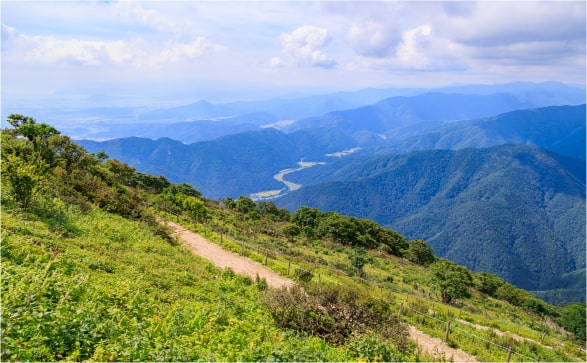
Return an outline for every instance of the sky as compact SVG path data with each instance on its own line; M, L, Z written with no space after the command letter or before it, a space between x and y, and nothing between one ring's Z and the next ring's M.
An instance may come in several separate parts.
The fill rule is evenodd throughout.
M213 1L81 1L3 1L1 5L2 41L1 46L2 100L10 104L46 102L92 105L151 104L179 103L204 99L215 102L319 93L375 87L433 87L453 84L557 81L584 86L586 73L586 1L463 1L389 1L357 2Z

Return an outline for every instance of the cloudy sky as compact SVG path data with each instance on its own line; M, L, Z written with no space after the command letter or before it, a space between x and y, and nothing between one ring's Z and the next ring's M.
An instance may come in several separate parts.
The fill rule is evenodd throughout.
M101 103L181 102L202 99L218 101L377 87L435 86L459 83L496 83L516 81L556 81L585 85L586 1L556 2L503 1L427 2L414 1L372 2L315 2L251 1L227 2L179 1L175 2L103 1L72 2L68 1L1 1L2 38L2 98L7 102L56 99Z

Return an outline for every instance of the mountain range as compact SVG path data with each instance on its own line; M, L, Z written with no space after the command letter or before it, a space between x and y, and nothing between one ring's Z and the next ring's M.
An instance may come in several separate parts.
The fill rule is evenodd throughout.
M274 118L269 114L257 114L251 130L210 140L187 144L170 139L123 138L101 142L85 140L79 142L91 152L102 151L147 173L165 176L175 183L190 183L211 199L277 190L286 195L273 202L291 210L304 205L375 220L415 239L426 239L439 256L450 258L476 271L487 270L552 302L561 303L585 299L585 105L534 107L535 102L547 103L550 95L554 104L580 96L556 84L530 88L524 83L508 93L498 86L477 88L479 94L468 94L472 90L466 86L452 88L452 92L429 92L386 98L370 105L282 123L270 123ZM182 140L190 140L190 124L175 123L175 132L185 132ZM162 132L163 126L145 124L140 133ZM277 174L302 188L295 191L276 178ZM285 175L279 171L293 170L301 160L308 166ZM209 122L219 127L228 119ZM203 108L216 109L214 105L199 104ZM553 96L557 88L561 96Z
M475 271L490 271L523 288L534 291L565 289L564 295L580 300L585 293L585 161L568 158L527 145L507 145L483 149L420 151L407 154L357 158L315 184L306 186L277 200L279 206L294 210L302 206L367 218L394 229L412 239L425 239L439 256L446 257ZM565 274L581 271L575 283L569 285ZM315 173L322 167L317 167L308 171ZM553 302L554 297L542 294Z

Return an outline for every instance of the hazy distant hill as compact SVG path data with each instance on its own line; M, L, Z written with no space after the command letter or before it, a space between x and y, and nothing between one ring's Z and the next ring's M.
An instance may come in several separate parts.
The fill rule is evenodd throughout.
M307 186L275 201L279 205L293 210L304 205L372 219L414 239L419 238L427 240L437 253L477 271L490 271L517 285L530 290L567 289L562 294L567 301L585 299L585 160L570 159L529 146L513 146L509 145L484 149L467 149L459 151L425 151L359 160L331 173L323 183ZM580 270L582 279L575 279L575 285L570 286L565 274Z
M109 156L128 163L140 171L156 175L164 175L172 181L190 183L211 198L245 195L272 189L281 189L283 185L272 178L280 170L294 166L302 158L318 159L324 158L324 154L343 150L353 146L353 141L343 134L334 130L309 130L297 132L288 135L272 128L254 132L247 132L235 135L225 136L213 141L206 141L188 145L166 138L155 140L140 138L126 138L100 142L82 140L78 142L90 152L105 151Z
M501 93L488 95L454 94L436 92L409 97L394 97L385 99L373 105L361 107L356 109L332 112L322 116L301 120L284 129L290 131L316 127L335 127L346 132L357 140L359 145L366 146L398 140L440 127L448 121L466 120L497 115L505 112L532 107L529 103L519 101L515 95Z
M470 147L486 147L504 144L531 144L568 156L585 159L586 151L586 108L585 104L577 106L557 106L527 110L515 111L484 119L451 124L429 133L413 137L398 143L396 151L405 152L417 150L446 149L460 149Z

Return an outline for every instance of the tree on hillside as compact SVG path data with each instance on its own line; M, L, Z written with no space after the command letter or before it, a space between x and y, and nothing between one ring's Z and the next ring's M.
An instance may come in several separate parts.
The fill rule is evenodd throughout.
M478 290L491 296L495 296L498 289L506 283L505 281L494 274L487 272L479 272L476 276L476 281L477 279L476 285Z
M456 299L468 296L468 288L473 285L473 280L471 272L464 267L445 259L439 259L431 266L432 272L432 279L435 286L441 294L442 303L450 303Z
M257 207L255 203L250 197L240 195L238 198L235 205L236 210L242 213L247 214L256 211L256 207Z
M207 215L207 210L202 200L193 196L187 196L183 201L183 207L188 213L195 223L202 223L206 221Z
M328 212L320 221L316 229L317 235L319 236L328 238L334 242L349 245L357 245L357 228L350 218L344 216L333 212Z
M561 309L559 322L563 328L575 334L576 338L585 341L586 339L586 310L585 306L577 303L578 304L572 304L565 306Z
M427 266L435 261L434 250L430 247L427 244L424 240L414 240L409 243L408 251L407 249L406 253L406 257L411 261L420 265Z
M294 212L294 213L291 217L291 221L299 226L300 228L309 227L313 229L316 228L323 213L317 209L304 206Z
M358 271L359 277L364 277L364 269L363 271L364 266L368 264L373 262L373 257L368 256L364 248L354 248L348 257L351 263Z
M301 232L301 231L300 227L295 224L291 223L289 223L282 227L282 233L285 235L289 242L293 242L295 236L298 236Z

